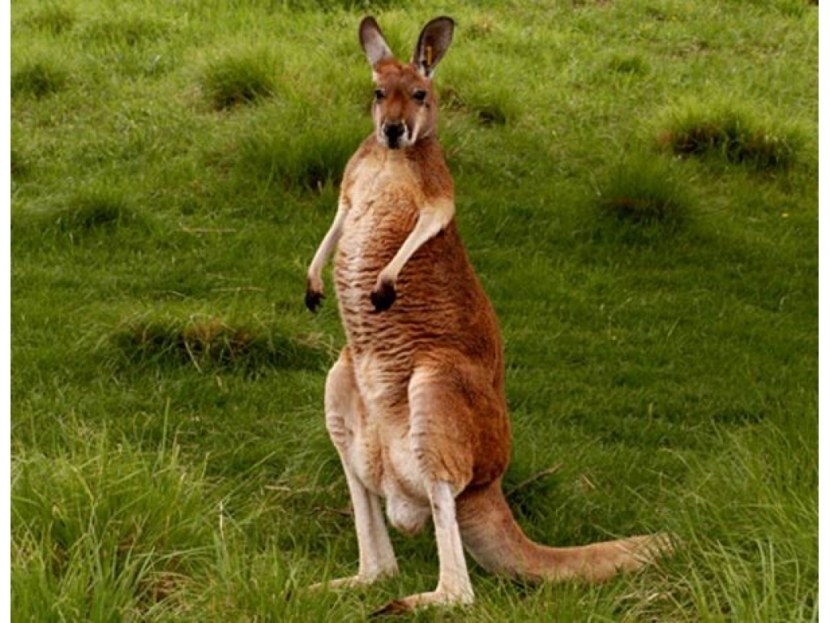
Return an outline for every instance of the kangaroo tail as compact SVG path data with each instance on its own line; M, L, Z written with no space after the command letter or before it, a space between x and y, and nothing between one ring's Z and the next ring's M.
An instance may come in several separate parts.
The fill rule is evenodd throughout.
M484 487L466 491L457 498L457 515L463 544L472 557L484 568L494 573L536 581L560 581L572 579L582 579L594 582L604 581L621 571L631 571L653 562L660 556L672 551L671 541L667 535L648 535L595 543L583 546L558 548L539 545L528 538L516 522L502 492L500 479Z

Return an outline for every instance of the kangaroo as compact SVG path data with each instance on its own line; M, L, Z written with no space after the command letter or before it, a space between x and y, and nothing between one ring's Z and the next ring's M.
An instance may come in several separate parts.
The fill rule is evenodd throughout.
M327 375L325 390L325 425L341 460L353 507L359 553L357 575L328 582L327 586L361 586L399 572L380 502L385 499L389 522L404 533L417 533L431 516L440 560L437 589L391 602L380 613L396 613L436 604L471 604L474 596L463 549L483 568L496 573L538 581L605 580L621 570L636 570L672 548L664 535L639 536L578 547L551 548L531 542L516 523L502 493L501 480L510 459L510 426L505 396L502 344L494 311L469 262L454 219L454 185L436 135L438 105L431 78L453 39L454 21L447 16L433 19L422 28L410 64L396 61L374 17L364 17L359 27L359 39L370 65L375 88L372 109L374 131L360 146L346 166L335 217L308 269L306 305L315 312L323 297L322 268L337 247L333 278L348 343Z

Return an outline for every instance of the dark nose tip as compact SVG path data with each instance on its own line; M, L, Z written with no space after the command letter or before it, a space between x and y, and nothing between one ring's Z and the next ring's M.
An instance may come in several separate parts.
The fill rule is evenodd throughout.
M402 123L391 123L386 125L384 129L384 133L388 139L392 142L396 142L404 133L405 128Z

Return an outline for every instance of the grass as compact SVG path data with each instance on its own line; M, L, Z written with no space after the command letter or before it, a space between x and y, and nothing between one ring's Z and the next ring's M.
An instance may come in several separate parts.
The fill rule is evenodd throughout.
M277 79L275 62L265 49L228 54L212 62L205 68L202 80L202 90L214 109L221 110L233 107L240 104L252 103L260 99L275 95Z
M40 59L31 61L13 72L11 82L11 90L13 94L18 96L27 94L39 99L60 91L64 88L69 80L69 74L67 70L50 59Z
M757 113L744 110L739 106L715 105L705 110L697 103L683 110L676 111L669 127L660 135L660 142L677 155L685 157L689 156L710 157L732 163L742 164L761 170L786 168L793 163L802 141L796 130L784 126L783 122L771 123L757 119Z
M355 34L363 9L351 2L169 4L20 1L12 4L12 487L12 613L15 620L359 621L391 598L435 587L438 560L430 531L411 539L392 534L403 575L362 591L309 593L305 585L355 572L357 552L345 481L321 419L324 375L344 341L331 284L321 313L311 317L303 307L306 266L332 218L342 166L369 131L370 76ZM637 0L632 2L458 3L445 10L459 22L454 44L435 76L442 104L440 134L455 181L458 221L472 261L496 309L504 336L515 449L504 484L516 516L533 539L563 545L656 530L676 533L685 546L657 568L600 585L527 586L492 578L471 564L477 603L466 611L416 613L415 621L813 621L818 619L817 492L817 9L802 0L705 1ZM421 24L434 15L426 4L385 2L372 8L396 52L409 55Z
M19 25L39 30L45 31L54 35L60 35L71 30L77 19L77 15L75 11L68 7L50 3L33 9L25 14L19 21Z
M205 482L198 473L187 473L179 463L177 445L161 446L156 453L139 453L127 442L110 445L106 435L86 434L82 446L80 436L76 436L76 445L55 456L18 452L14 461L14 524L20 528L14 541L16 567L13 590L21 612L32 620L52 620L59 612L77 620L108 620L137 609L151 613L168 597L180 593L213 550L212 518L216 515L203 488ZM56 603L62 604L57 613L52 606Z
M146 364L151 367L165 364L191 365L200 372L213 369L227 371L246 371L250 373L284 367L297 369L318 368L331 358L331 353L319 337L312 336L300 337L285 336L270 330L268 326L235 326L217 317L189 317L184 323L179 319L161 319L139 318L126 321L113 332L109 340L111 349L122 355L126 365Z
M666 162L650 157L646 158L641 156L621 163L608 177L603 187L597 190L600 215L613 221L609 228L616 234L625 233L632 237L648 235L657 227L661 236L670 233L683 227L690 211L691 193L681 185L673 168Z

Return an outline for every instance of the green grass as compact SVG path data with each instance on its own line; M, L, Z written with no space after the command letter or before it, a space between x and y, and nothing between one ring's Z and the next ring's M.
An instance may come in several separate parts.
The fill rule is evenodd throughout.
M742 110L740 105L710 103L705 110L698 102L674 112L672 121L659 140L676 155L706 157L731 163L743 164L760 170L769 169L777 170L790 166L796 158L800 145L803 141L795 129L787 128L784 121L771 122L757 119L758 115L755 111Z
M16 96L27 94L39 99L60 91L65 87L69 77L68 71L59 64L49 59L37 59L29 62L13 72L11 82L11 91Z
M256 621L361 620L391 598L435 587L438 560L430 531L411 539L392 534L403 575L363 591L308 594L305 585L356 571L357 555L346 485L321 417L324 375L343 343L332 287L318 316L304 310L305 269L334 212L341 169L369 131L370 74L357 42L360 2L229 3L21 2L12 4L12 608L14 620ZM455 40L435 77L442 104L440 133L455 180L458 221L472 261L496 309L504 336L515 449L505 483L516 517L535 540L564 545L654 530L676 533L684 546L657 568L600 585L527 586L495 579L471 565L477 602L465 611L414 614L416 621L817 621L817 489L817 9L807 0L574 2L460 3L441 9L459 22ZM396 52L409 56L420 26L436 12L425 3L382 2L373 9Z
M252 103L260 99L275 95L277 78L275 61L269 56L267 49L232 53L211 62L204 70L202 81L202 90L215 110L227 109L240 104Z
M598 192L599 221L610 220L605 231L618 238L639 239L650 242L653 237L666 237L686 226L692 200L690 191L682 186L674 167L659 159L641 156L621 163L609 175Z

